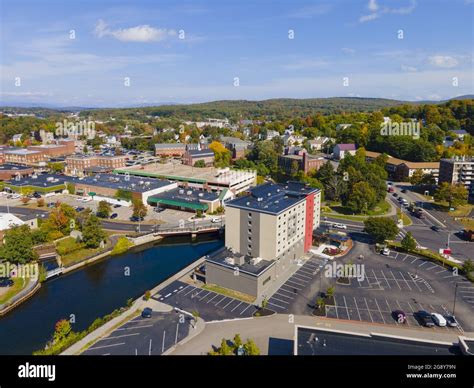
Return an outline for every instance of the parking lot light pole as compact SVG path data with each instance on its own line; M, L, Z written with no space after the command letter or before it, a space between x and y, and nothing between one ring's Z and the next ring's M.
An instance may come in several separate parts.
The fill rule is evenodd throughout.
M455 308L457 295L458 283L456 283L455 286L454 298L453 309L452 315L455 316Z

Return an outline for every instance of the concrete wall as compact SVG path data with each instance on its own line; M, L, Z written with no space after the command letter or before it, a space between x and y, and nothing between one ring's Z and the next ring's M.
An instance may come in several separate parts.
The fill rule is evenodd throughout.
M226 207L226 223L225 244L226 246L240 252L240 227L241 229L240 220L240 213L238 209L230 207Z

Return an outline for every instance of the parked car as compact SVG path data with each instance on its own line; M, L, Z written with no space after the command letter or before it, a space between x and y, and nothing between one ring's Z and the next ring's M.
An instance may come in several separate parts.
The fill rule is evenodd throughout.
M396 197L394 198L398 197L398 194L396 193L391 194L394 196L392 197Z
M437 325L441 327L445 327L447 324L446 320L445 319L441 314L437 313L432 313L431 317L432 319L436 324Z
M433 225L429 228L432 230L438 232L440 229L438 226L434 225Z
M408 191L406 189L402 189L401 191L402 193L406 193Z
M110 219L114 219L118 217L118 214L117 213L113 213L110 217Z
M390 248L389 250L386 246L381 252L382 255L389 256L390 254Z
M148 307L144 308L141 314L142 318L151 318L152 314L152 309Z
M459 324L456 319L453 315L447 315L443 318L445 318L448 326L451 327L458 327L459 325Z
M0 287L9 287L13 286L14 282L11 278L7 277L1 277L0 280Z
M154 211L158 213L162 212L166 209L158 206L154 208Z
M211 223L219 223L220 221L220 219L215 217L211 219Z
M420 310L414 314L415 318L418 320L419 324L425 327L434 327L435 325L434 321L433 323L432 315L426 311L422 310Z
M347 226L344 224L338 223L334 223L336 224L333 224L333 227L337 229L345 229L343 230L347 229Z
M405 324L407 321L407 317L405 313L401 310L395 310L392 312L392 316L398 323L403 324Z
M143 217L133 216L129 218L131 219L130 220L133 222L137 222L141 221L140 222L144 220L144 218Z
M81 212L85 210L85 208L80 206L79 206L75 208L76 212Z
M55 203L53 202L49 202L47 205L48 209L49 208L55 207Z
M119 208L123 205L117 204L116 204L112 206L114 207L112 208Z

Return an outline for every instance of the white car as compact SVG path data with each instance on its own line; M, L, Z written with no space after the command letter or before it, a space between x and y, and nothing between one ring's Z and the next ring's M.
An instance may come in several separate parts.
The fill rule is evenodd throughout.
M390 250L388 248L384 248L381 253L386 256L389 256L390 254Z
M432 316L432 319L435 323L437 326L444 327L447 325L446 319L440 314L438 313L432 313L431 318Z
M343 230L347 229L347 226L344 224L338 223L334 223L336 224L333 224L333 227L337 229L345 229Z
M211 221L211 223L218 223L220 221L219 218L212 218Z

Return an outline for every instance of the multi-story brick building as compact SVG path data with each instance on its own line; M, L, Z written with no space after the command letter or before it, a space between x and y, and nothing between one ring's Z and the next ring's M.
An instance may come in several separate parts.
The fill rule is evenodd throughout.
M210 149L204 149L200 150L187 150L183 156L182 159L184 165L194 166L196 162L202 160L206 166L212 166L214 162L215 157L214 152Z
M250 194L226 203L226 226L225 249L209 257L206 262L206 282L235 290L258 298L266 292L279 277L284 277L290 266L292 260L300 259L312 246L312 232L320 224L321 191L299 182L289 182L285 185L267 184L252 189Z
M77 154L78 155L73 155L66 158L66 173L70 175L80 176L81 175L85 175L90 172L96 167L101 168L103 172L110 172L116 169L125 167L126 157L122 155L112 156L93 155L89 155Z
M314 156L310 155L306 152L302 152L301 154L293 154L283 155L279 156L278 163L279 167L287 174L290 175L296 171L293 170L302 171L306 174L313 170L317 170L327 161L322 157Z
M15 149L7 150L3 151L4 157L6 163L11 163L29 166L38 166L42 163L44 163L46 159L44 153L40 151L34 150L24 149Z

